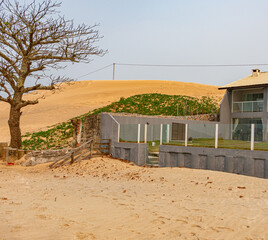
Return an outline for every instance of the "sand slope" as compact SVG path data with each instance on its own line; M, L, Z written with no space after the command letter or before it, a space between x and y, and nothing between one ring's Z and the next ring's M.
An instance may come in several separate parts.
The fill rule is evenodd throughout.
M219 91L216 86L205 85L193 83L186 83L174 81L155 81L151 80L143 81L142 80L136 81L132 80L130 81L86 81L76 82L72 85L63 87L62 90L54 94L50 92L45 92L46 99L40 99L40 103L36 105L24 107L21 122L22 132L30 131L35 131L48 126L67 120L71 118L85 113L96 108L101 107L118 100L122 97L127 97L138 94L149 93L161 93L173 95L186 95L198 97L203 96L212 96L220 98L223 96L224 91ZM9 105L5 103L0 103L0 141L8 141L9 137L9 132L7 122L9 110ZM44 93L36 94L39 96ZM30 98L37 96L33 95Z
M268 180L213 171L178 168L149 168L139 167L113 159L99 157L54 170L49 170L47 164L29 168L0 166L0 239L18 239L22 240L41 239L60 239L118 239L195 239L205 240L226 239L234 240L247 239L268 239Z

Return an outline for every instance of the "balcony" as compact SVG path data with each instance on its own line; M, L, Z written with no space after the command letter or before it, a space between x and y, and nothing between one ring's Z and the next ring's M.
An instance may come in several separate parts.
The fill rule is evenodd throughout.
M249 101L233 102L233 108L232 106L233 111L232 111L233 113L246 112L263 112L263 107L264 101L262 100L258 100L260 101Z

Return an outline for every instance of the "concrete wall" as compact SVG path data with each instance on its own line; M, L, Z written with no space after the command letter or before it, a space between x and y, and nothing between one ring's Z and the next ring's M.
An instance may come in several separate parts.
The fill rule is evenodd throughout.
M139 166L145 165L147 156L147 144L127 143L114 143L112 147L111 148L111 152L113 157L130 161L134 163Z
M231 92L227 90L220 104L220 122L224 124L230 124L231 122L231 109L232 111L231 102Z
M136 164L137 165L145 165L146 160L147 156L147 144L127 143L122 142L118 142L119 126L119 124L115 118L111 115L107 113L103 113L102 115L101 113L101 138L104 139L111 139L111 154L113 157L122 159L130 161Z
M119 123L117 123L116 119L114 119L112 115L106 113L102 113L101 116L101 139L111 139L111 143L118 142L119 127Z
M184 167L198 169L203 169L227 172L257 177L264 178L268 179L268 157L267 152L263 151L238 150L232 149L217 149L209 148L189 147L175 146L165 145L161 145L159 149L159 167Z
M156 141L160 139L160 124L170 124L169 133L170 140L171 140L172 132L172 123L185 123L189 124L189 128L188 137L197 138L213 138L215 135L215 124L220 122L212 121L201 121L197 119L209 119L214 120L218 117L214 114L210 115L208 114L204 115L184 116L148 116L133 114L126 114L112 113L113 118L121 125L120 128L121 131L120 138L126 141L137 141L137 124L141 124L141 136L140 138L142 142L144 138L144 125L148 123L147 134L147 141ZM229 138L228 132L226 129L220 135L221 138ZM103 113L101 118L107 118L108 113ZM103 123L105 124L106 119ZM165 136L162 137L165 139Z

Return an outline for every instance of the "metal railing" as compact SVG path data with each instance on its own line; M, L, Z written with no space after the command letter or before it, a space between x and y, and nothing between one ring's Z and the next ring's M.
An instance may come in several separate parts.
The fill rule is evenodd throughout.
M233 102L232 112L234 113L237 112L263 112L263 105L264 101L262 100L258 100L260 101L247 101Z
M149 152L158 152L159 145L174 145L194 147L226 148L237 149L263 150L268 152L268 132L265 130L267 125L259 124L229 124L211 123L185 123L184 128L180 129L180 136L176 139L171 136L177 132L173 128L172 124L158 124L154 125L140 124L124 124L120 125L120 133L119 142L140 143L148 144Z

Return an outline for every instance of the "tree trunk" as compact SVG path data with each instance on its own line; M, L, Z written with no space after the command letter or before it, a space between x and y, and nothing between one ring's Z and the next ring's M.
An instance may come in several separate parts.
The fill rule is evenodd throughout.
M17 106L19 105L11 105L10 110L10 114L8 122L10 131L11 138L10 147L20 149L21 147L21 137L20 122L20 118L21 114L20 110L22 110Z

